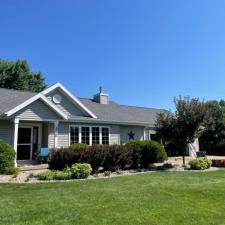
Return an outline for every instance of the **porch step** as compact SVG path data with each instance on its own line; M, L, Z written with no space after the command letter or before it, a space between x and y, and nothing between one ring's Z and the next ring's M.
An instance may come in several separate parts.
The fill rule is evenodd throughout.
M28 171L37 170L41 170L48 169L48 164L40 164L38 165L17 165L19 166L21 171Z

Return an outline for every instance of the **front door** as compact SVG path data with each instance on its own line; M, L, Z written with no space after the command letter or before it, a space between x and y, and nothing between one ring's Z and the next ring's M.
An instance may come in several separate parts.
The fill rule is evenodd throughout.
M18 129L18 137L17 154L17 160L31 160L32 158L32 127L22 127Z

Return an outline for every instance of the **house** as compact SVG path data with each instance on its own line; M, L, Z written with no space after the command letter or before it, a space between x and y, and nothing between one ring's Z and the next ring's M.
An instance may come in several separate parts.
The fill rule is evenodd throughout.
M59 83L49 87L40 93L36 93L0 88L0 139L4 140L13 146L17 154L17 160L34 160L41 147L56 148L66 147L75 143L83 143L91 145L96 144L124 144L131 140L147 140L155 138L155 134L154 125L157 113L164 112L164 110L148 108L120 105L109 100L109 95L102 92L102 88L92 99L79 98L75 96L61 84Z

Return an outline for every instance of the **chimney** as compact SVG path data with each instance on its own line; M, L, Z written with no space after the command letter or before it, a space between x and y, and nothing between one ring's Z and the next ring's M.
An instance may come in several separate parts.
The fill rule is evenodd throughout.
M98 102L96 103L104 104L108 104L109 102L109 95L105 93L103 93L102 88L101 86L99 89L99 93L95 94L94 97L94 101Z

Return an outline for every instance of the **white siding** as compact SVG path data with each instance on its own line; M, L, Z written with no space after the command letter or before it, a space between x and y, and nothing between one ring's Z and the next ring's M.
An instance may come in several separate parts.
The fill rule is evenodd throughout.
M56 120L61 118L51 109L44 103L40 100L37 100L18 112L15 116L21 119L24 119L29 120L27 119L34 120L41 120L45 119L48 120L48 119L52 120L56 119Z
M12 145L12 140L13 136L12 138L13 132L13 123L12 123L9 121L0 120L0 139L4 140L5 141L9 144Z

